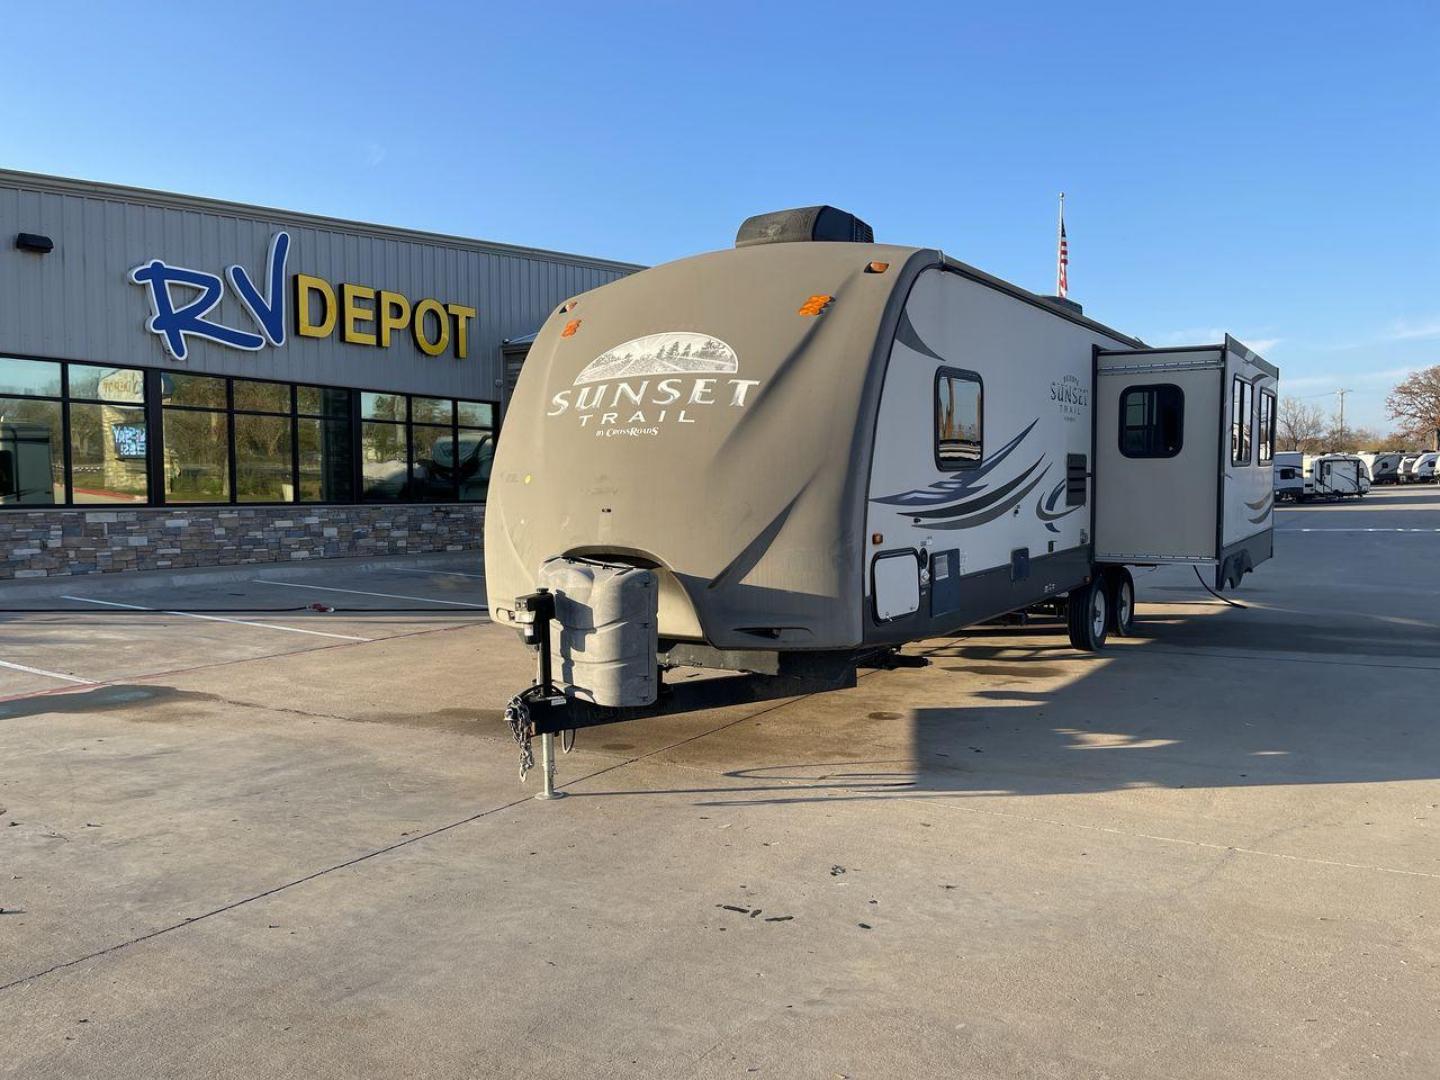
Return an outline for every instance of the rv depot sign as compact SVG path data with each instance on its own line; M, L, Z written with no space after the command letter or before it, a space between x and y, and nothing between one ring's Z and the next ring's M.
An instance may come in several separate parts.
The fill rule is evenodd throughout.
M147 288L151 312L145 328L159 337L170 355L181 362L188 357L188 338L195 337L230 348L253 351L286 345L288 316L293 314L294 332L300 337L329 338L338 328L342 342L388 349L396 335L407 336L427 356L438 356L450 349L458 360L467 358L470 322L478 315L475 308L426 297L414 303L402 293L345 282L337 289L325 279L297 272L287 280L287 264L291 241L288 232L280 231L272 237L260 286L240 264L227 267L225 277L152 259L129 271L127 281ZM209 317L226 294L226 280L254 325L239 327L222 324ZM191 292L178 294L171 290L178 286Z

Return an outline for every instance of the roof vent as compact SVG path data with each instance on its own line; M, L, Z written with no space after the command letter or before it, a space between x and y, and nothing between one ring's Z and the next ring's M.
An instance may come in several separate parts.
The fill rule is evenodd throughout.
M837 242L874 243L872 227L851 213L826 205L780 211L752 216L743 222L737 233L735 247L740 247L771 243L828 241Z
M1049 295L1042 297L1047 301L1070 310L1078 315L1083 313L1083 306L1078 302L1068 297L1064 297L1055 295Z

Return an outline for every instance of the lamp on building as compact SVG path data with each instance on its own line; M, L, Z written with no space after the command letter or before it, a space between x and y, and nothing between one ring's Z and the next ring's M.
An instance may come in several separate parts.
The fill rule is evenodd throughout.
M39 234L22 232L15 237L15 247L20 250L41 254L47 254L53 250L54 244L50 237Z

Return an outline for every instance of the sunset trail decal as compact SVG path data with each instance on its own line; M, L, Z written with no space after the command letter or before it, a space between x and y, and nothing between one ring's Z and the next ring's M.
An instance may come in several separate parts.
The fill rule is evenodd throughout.
M711 409L744 409L761 380L739 378L739 357L729 344L708 334L685 331L663 331L632 339L606 350L583 366L570 385L552 394L546 418L566 417L599 437L655 437L668 430L683 430L680 425L693 425Z

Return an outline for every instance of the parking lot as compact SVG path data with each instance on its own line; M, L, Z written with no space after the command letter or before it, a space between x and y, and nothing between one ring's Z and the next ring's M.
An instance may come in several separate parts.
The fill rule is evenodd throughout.
M1092 657L1072 651L1058 625L992 626L907 649L927 666L864 670L855 689L668 716L585 731L558 769L567 799L535 802L537 776L521 787L502 706L530 677L531 659L511 633L488 624L479 556L274 568L0 586L0 925L0 1077L433 1077L1434 1077L1440 1074L1440 621L1440 489L1379 489L1362 502L1279 509L1276 554L1224 606L1185 569L1137 573L1140 634Z

